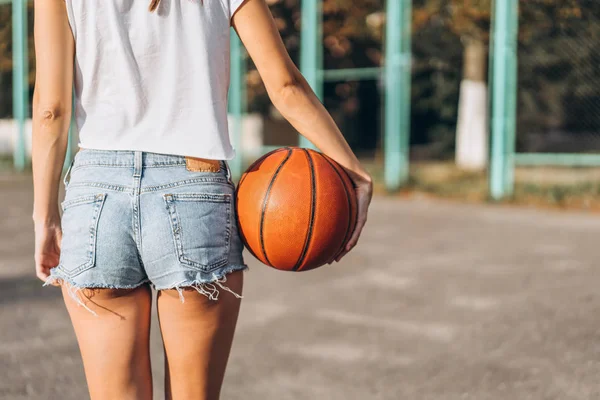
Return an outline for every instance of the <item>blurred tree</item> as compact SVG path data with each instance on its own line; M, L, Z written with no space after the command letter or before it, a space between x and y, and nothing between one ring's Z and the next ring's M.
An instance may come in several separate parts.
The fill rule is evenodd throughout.
M518 149L524 151L600 151L599 137L600 131L600 50L597 45L600 38L600 2L593 0L565 0L560 2L545 0L531 0L522 5L519 44L519 68Z
M0 6L0 118L4 118L10 115L12 108L12 34L11 11L11 7L7 5Z
M519 2L519 43L518 144L522 150L526 146L535 147L531 142L549 142L548 134L559 131L565 134L579 132L600 134L600 51L597 45L600 34L600 2L593 0L528 0ZM487 74L486 60L490 36L490 23L492 0L414 0L413 28L414 32L413 115L413 142L418 143L435 143L433 156L451 152L454 141L453 129L458 121L452 115L458 113L458 79L486 80ZM569 139L574 151L584 150L581 140ZM457 77L457 67L462 70Z
M385 18L383 12L385 5L383 0L356 0L352 1L334 0L323 0L323 21L324 69L332 69L377 67L382 66L383 56L382 42ZM325 83L324 100L351 146L362 154L371 156L378 147L381 139L381 99L380 82L375 80L363 80L354 82L338 81Z
M458 115L450 117L457 127L455 135L445 134L446 139L439 142L438 152L450 154L455 144L456 161L459 166L475 169L484 168L487 160L487 139L488 135L487 112L487 49L489 40L491 0L414 0L413 29L418 32L432 25L442 25L443 35L448 36L450 40L459 41L462 54L462 63L455 63L457 67L462 64L462 74L459 95L451 112ZM458 89L455 82L453 93ZM446 131L454 130L446 126Z
M382 61L382 51L381 47L384 19L384 0L323 0L323 64L326 69L373 67L380 66ZM352 146L357 149L371 152L377 147L380 136L380 95L377 81L365 81L355 82L337 81L324 83L324 102ZM301 0L267 0L286 47L295 63L299 66L300 23L300 12ZM249 103L251 111L258 111L268 116L274 113L259 75L250 61L247 79Z
M9 118L12 114L12 68L13 64L12 59L12 8L10 4L0 5L0 118ZM28 25L29 35L28 39L29 61L30 71L29 69L28 79L30 86L30 95L32 95L35 76L35 61L33 37L33 5L31 2L28 7Z
M464 46L464 78L475 80L485 80L486 72L486 60L485 53L490 35L491 0L414 0L413 30L417 31L421 29L433 19L442 18L449 31L459 37Z
M593 0L521 0L520 5L519 63L518 146L532 148L537 140L547 141L548 133L563 131L587 135L600 133L600 51L597 45L600 38L600 1ZM483 81L487 75L486 61L489 38L491 0L413 0L413 77L411 142L424 150L423 157L450 157L454 150L461 80L466 78ZM383 59L382 49L385 0L323 0L324 67L328 69L381 66ZM380 127L380 81L346 82L325 83L324 101L352 145L358 149L372 150L378 146ZM0 6L0 119L12 114L12 37L11 8L10 4ZM295 62L299 63L300 0L267 0L287 49ZM251 64L246 78L250 110L272 115L272 107L256 70ZM33 39L30 34L29 43L30 70L29 81L33 89L34 67ZM33 13L29 11L29 31L33 25ZM571 141L581 146L582 140Z

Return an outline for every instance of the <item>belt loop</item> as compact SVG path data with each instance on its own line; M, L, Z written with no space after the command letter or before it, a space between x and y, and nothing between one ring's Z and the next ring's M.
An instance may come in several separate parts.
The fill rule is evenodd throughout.
M70 174L72 167L74 163L75 158L73 156L66 171L63 178L63 182L65 189L68 185L70 180Z
M134 171L133 176L136 177L141 177L142 169L142 152L140 151L135 151L134 154Z

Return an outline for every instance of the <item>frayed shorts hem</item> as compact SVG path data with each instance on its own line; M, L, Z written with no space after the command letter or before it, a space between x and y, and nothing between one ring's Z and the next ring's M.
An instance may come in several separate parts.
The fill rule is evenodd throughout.
M210 283L224 278L228 274L238 271L248 271L248 266L244 264L232 264L211 272L202 272L190 269L173 271L160 277L160 279L151 279L150 283L153 289L158 290L173 289L177 286L184 286L195 283L199 284ZM160 280L160 283L155 281Z
M224 285L227 280L226 275L239 271L247 271L249 266L242 264L233 264L210 273L206 273L190 270L182 270L173 272L160 278L162 282L170 282L163 284L151 283L152 287L157 291L164 290L170 290L174 289L178 291L181 302L185 301L183 293L184 288L194 289L199 293L206 296L210 300L218 300L220 289L224 290L231 293L236 297L240 299L244 297Z
M210 273L206 273L193 270L179 270L160 277L161 282L169 281L173 283L161 284L157 284L150 279L146 279L134 284L83 283L78 283L67 277L55 273L48 277L42 286L47 286L57 282L60 285L65 285L68 294L78 305L83 307L91 313L97 316L95 312L89 308L77 293L84 289L134 289L148 283L156 291L173 289L177 291L182 303L185 301L183 293L184 289L193 289L205 296L210 300L217 301L221 290L227 291L239 299L243 298L241 294L236 293L225 285L227 279L226 275L238 271L248 271L248 266L244 264L233 264Z
M51 285L54 283L59 283L64 282L70 286L84 289L134 289L146 283L150 283L149 279L145 279L137 283L133 284L107 284L89 283L91 284L83 283L83 284L75 282L74 280L59 274L51 274L47 279L42 286L46 286Z

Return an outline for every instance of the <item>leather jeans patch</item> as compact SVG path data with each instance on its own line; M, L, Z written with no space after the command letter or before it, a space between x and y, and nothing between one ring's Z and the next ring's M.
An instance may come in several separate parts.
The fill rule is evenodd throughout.
M194 172L220 172L220 161L218 160L207 159L185 156L186 164L186 170Z

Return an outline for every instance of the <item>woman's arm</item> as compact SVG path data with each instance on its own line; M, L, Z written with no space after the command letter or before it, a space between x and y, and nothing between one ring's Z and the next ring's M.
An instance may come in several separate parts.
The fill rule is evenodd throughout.
M74 49L74 41L68 21L64 0L34 0L34 33L36 64L36 78L32 106L32 159L34 194L33 218L36 234L36 270L38 278L45 280L49 273L49 269L57 265L60 245L60 216L58 206L58 196L60 179L66 151L71 113Z
M264 82L268 94L275 107L298 131L324 153L333 159L346 169L355 184L358 198L358 215L357 226L344 252L338 257L337 261L355 246L367 218L367 211L372 197L372 183L371 178L353 153L334 121L289 56L265 0L247 0L233 16L232 24L247 50Z

